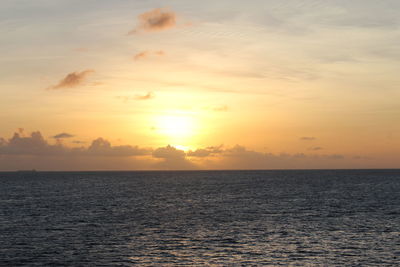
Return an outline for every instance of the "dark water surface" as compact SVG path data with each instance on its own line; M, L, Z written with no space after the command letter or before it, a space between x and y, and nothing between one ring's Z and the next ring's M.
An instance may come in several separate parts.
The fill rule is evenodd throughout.
M205 265L228 266L268 265L383 266L395 266L400 263L400 170L355 171L250 171L152 172L30 173L0 173L0 266L41 266L45 265L88 266L128 266L132 265L171 266Z

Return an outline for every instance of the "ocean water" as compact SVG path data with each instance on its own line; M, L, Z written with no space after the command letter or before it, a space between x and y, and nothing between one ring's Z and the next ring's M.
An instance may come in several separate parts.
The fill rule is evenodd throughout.
M400 170L327 170L323 171L210 171L188 172L112 172L0 173L0 266L133 266L294 266L398 266L400 262Z

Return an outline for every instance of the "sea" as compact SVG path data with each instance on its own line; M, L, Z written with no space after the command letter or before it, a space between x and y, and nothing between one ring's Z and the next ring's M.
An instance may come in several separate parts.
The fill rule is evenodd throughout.
M273 171L172 171L112 172L0 172L0 266L400 266L400 170L277 170Z

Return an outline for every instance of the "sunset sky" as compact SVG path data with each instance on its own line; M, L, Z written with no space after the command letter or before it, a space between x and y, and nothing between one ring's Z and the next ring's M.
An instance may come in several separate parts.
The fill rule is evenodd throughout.
M0 12L0 170L38 169L43 170L231 169L354 168L400 168L400 1L396 0L249 0L159 1L95 0L2 0Z

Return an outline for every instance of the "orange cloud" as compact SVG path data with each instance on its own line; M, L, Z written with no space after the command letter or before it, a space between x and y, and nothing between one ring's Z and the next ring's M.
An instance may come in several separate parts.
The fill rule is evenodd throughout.
M219 106L213 107L213 111L222 112L228 111L229 110L228 106L224 105L223 106Z
M53 90L60 89L76 87L84 83L88 75L92 74L95 70L84 70L86 71L78 72L73 72L68 74L57 84L48 88Z
M222 145L218 146L213 146L205 148L201 148L194 151L189 151L187 154L187 156L192 157L207 157L222 153L224 150L222 149Z
M149 92L143 95L127 96L117 96L117 98L121 99L125 102L127 102L131 100L147 100L151 99L155 97L155 94L153 92Z
M137 100L146 100L154 98L154 93L150 92L144 95L136 95L134 98Z
M134 34L140 32L150 32L161 31L172 28L176 26L176 14L170 10L161 8L157 8L144 13L143 13L138 16L138 23L137 27L129 32L128 34Z
M139 53L137 53L134 57L134 59L135 61L148 58L151 56L164 56L165 54L165 52L161 50L157 51L143 51Z

